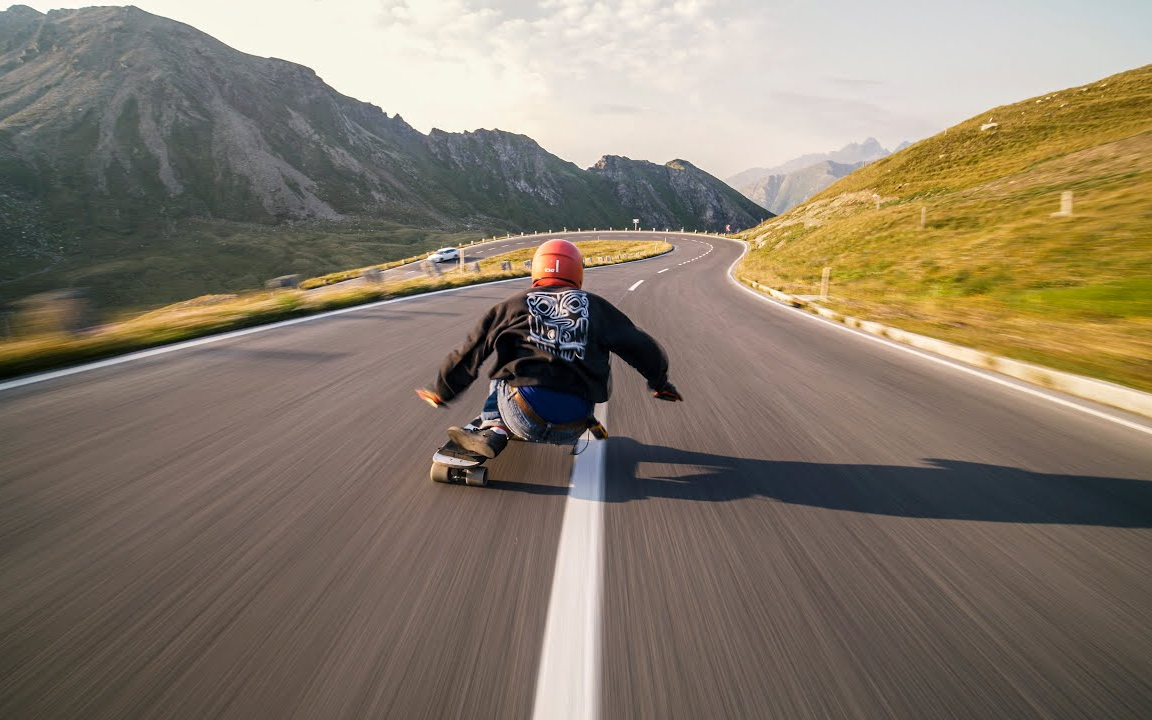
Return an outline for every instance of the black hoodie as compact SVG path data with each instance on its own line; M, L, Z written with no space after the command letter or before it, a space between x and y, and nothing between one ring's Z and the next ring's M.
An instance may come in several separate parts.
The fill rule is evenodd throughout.
M611 303L592 293L565 287L534 287L518 293L491 308L471 331L463 344L451 353L442 364L433 389L447 402L467 388L476 378L485 359L495 351L496 362L490 378L505 381L514 386L537 386L581 396L593 403L604 403L610 396L610 353L615 353L644 376L653 390L667 383L668 359L660 345Z

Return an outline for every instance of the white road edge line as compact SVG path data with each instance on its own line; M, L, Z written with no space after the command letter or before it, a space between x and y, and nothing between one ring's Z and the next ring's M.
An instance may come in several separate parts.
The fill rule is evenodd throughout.
M371 309L389 304L413 300L419 298L461 291L465 289L512 282L524 278L513 278L494 282L448 289L348 307L336 310L225 333L211 335L189 341L168 345L55 371L51 371L6 382L0 383L0 392L22 386L125 363L222 341L361 310Z
M644 282L644 280L640 280L634 284L630 287L628 289L629 292L633 291L638 287Z
M727 274L729 282L760 300L778 308L825 325L849 332L859 337L918 357L1020 392L1032 396L1147 434L1152 436L1152 428L1065 399L985 372L944 358L933 355L912 347L850 328L817 315L786 306L747 286L735 279L733 272L736 266L748 251L748 245L742 242L745 246L744 252L730 267Z
M595 720L600 716L601 630L604 531L603 523L606 441L593 439L587 433L588 446L574 459L569 496L565 506L547 615L532 716L536 720ZM596 406L596 415L602 422L605 417L605 405Z

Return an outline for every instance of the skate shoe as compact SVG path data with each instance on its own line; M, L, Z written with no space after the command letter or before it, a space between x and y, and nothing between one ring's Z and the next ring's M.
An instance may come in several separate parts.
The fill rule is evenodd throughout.
M453 426L448 429L448 434L452 441L464 449L487 458L494 458L508 445L508 433L503 428L495 427L473 430Z

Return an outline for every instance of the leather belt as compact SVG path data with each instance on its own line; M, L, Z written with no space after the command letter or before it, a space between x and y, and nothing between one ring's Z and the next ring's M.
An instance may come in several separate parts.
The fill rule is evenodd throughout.
M511 398L514 399L518 406L533 423L543 426L550 430L568 431L573 430L583 430L589 428L596 421L592 418L583 418L578 420L565 423L551 423L540 417L518 390L514 390L511 394Z

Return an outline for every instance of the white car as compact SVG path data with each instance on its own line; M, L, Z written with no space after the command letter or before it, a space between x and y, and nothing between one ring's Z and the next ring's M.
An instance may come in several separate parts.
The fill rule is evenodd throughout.
M440 263L438 262L458 261L460 256L457 248L451 247L446 247L438 250L431 254L428 259L433 262Z

